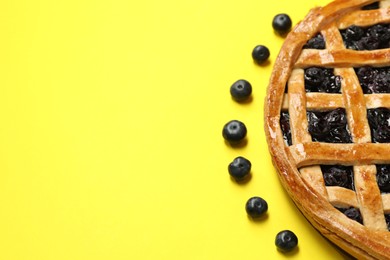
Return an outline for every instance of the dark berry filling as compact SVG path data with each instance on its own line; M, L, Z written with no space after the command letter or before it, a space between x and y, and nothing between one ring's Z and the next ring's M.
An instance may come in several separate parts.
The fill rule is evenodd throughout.
M372 50L388 48L390 47L390 24L377 24L372 26L366 27L361 27L353 25L345 29L340 31L345 45L348 49L357 50Z
M308 129L313 141L321 142L334 143L351 143L352 139L348 129L347 122L346 113L344 108L339 108L329 111L322 112L316 111L307 111L307 116L309 125Z
M325 42L323 37L322 34L318 34L314 36L314 37L307 41L307 42L303 47L303 49L325 49Z
M390 191L390 165L376 165L377 174L376 175L377 183L379 188L382 193L389 193Z
M390 214L385 214L385 218L388 230L390 231Z
M354 185L353 170L352 166L332 165L321 165L321 169L323 174L324 180L326 186L338 186L353 190L354 190Z
M285 142L288 146L292 145L292 139L291 135L290 122L289 113L284 111L281 112L280 123L282 132Z
M336 93L340 93L341 85L341 76L335 76L332 69L323 68L315 67L311 67L304 70L304 76L305 88L306 92L315 92Z
M385 67L377 68L367 66L363 67L355 68L355 71L358 78L364 94L383 93L390 93L390 67Z
M337 208L336 206L336 208L349 218L358 222L361 224L363 224L363 222L361 214L359 209L353 207L347 208Z
M390 109L381 107L383 108L369 109L367 111L367 116L371 131L372 142L379 143L389 143L390 141Z
M375 2L373 3L362 7L362 10L370 10L379 9L379 2Z

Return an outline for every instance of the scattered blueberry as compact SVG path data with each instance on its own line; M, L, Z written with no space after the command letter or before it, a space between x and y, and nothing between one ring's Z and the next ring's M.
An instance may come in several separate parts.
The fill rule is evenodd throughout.
M390 143L390 109L381 107L383 108L368 109L367 112L367 116L371 131L371 133L372 141L376 143Z
M364 94L381 93L390 93L390 67L373 67L365 66L356 68L355 67L355 71L358 78Z
M246 211L249 216L253 218L258 218L262 216L268 209L268 205L266 201L260 197L253 197L249 199L246 204Z
M281 112L280 123L282 132L285 143L289 146L293 145L292 144L292 141L290 125L289 120L290 122L289 113L285 111L283 111Z
M322 68L316 67L309 67L304 70L304 78L305 88L306 92L315 92L336 93L340 93L341 87L341 77L334 75L333 69Z
M233 144L234 144L238 143L244 139L247 133L247 129L245 125L245 124L240 121L236 120L232 120L225 124L222 132L224 139Z
M358 222L361 224L363 223L363 220L359 209L352 207L348 207L350 208L336 208L340 211L346 216L349 218Z
M303 49L325 49L325 41L322 35L322 34L319 33L316 35L307 42L303 47Z
M376 165L377 173L376 175L377 181L378 186L381 192L385 193L389 193L390 191L390 165Z
M247 100L250 96L252 92L252 88L251 84L247 81L243 79L241 79L232 84L232 85L230 88L230 93L234 100L241 102Z
M228 171L231 177L232 177L237 181L241 181L245 179L249 176L251 168L251 162L247 159L243 157L239 156L240 157L237 157L230 163L228 167Z
M273 29L277 32L282 35L288 33L292 26L292 21L290 17L286 14L277 14L273 19L272 23Z
M354 190L353 175L353 170L352 166L332 165L321 165L321 169L323 174L324 180L326 186L336 186L343 187L349 189Z
M268 59L270 55L270 51L269 50L266 46L262 45L258 45L253 49L252 54L252 56L253 60L257 62L258 64L262 64L263 63Z
M351 143L352 139L348 129L347 122L346 113L344 108L339 108L329 111L319 112L321 111L307 111L307 116L309 125L308 129L313 141L319 142L336 143Z
M276 235L275 244L278 249L284 252L286 252L290 251L295 248L298 244L298 239L297 237L292 231L288 230L283 230Z

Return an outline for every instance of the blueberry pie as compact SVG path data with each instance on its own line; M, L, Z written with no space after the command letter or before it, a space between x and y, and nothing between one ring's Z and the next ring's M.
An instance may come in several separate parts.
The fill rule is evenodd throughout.
M288 35L275 63L267 92L265 104L265 130L271 156L278 171L281 182L297 206L311 223L327 238L352 255L360 259L390 259L390 0L380 1L354 0L335 0L326 6L312 9L302 22L297 24Z

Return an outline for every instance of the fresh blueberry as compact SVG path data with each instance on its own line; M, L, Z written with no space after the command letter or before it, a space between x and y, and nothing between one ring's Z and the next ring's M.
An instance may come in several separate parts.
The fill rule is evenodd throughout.
M246 204L246 211L249 216L253 218L258 218L262 216L268 209L268 205L266 201L260 197L253 197L249 199Z
M270 51L269 50L266 46L262 45L257 45L253 50L252 52L252 56L253 60L260 64L264 63L268 59L270 55Z
M235 100L239 102L244 101L249 98L252 92L252 88L251 84L247 81L243 79L241 79L232 84L232 85L230 88L230 93L234 100Z
M273 19L272 23L273 29L277 32L282 35L285 34L291 29L292 25L292 21L290 17L286 14L277 14Z
M298 245L298 239L297 237L292 231L288 230L283 230L276 235L275 244L278 249L285 252L291 251L293 249Z
M245 124L240 121L236 120L232 120L225 124L222 132L224 139L233 144L239 143L241 141L246 137L247 131Z
M228 171L231 177L232 177L237 181L241 181L245 179L249 176L251 168L251 162L247 159L243 157L239 156L240 157L237 157L230 163L228 167Z

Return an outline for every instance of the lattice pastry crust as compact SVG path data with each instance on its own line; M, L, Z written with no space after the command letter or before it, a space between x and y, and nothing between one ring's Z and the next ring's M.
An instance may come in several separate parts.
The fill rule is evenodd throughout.
M390 0L380 1L380 9L362 10L362 7L378 1L356 0L337 0L324 7L312 9L306 17L288 35L275 63L267 92L265 104L265 130L270 152L282 183L298 207L307 218L323 235L343 249L358 258L367 258L390 259L390 235L385 218L385 214L390 214L390 193L384 193L379 190L376 178L376 164L390 164L390 143L376 143L372 141L369 123L367 117L367 109L382 107L390 108L390 93L364 94L354 68L363 66L382 67L390 67L390 47L374 50L353 50L345 47L340 31L354 25L362 27L390 23ZM307 110L330 110L344 107L351 139L351 143L330 143L313 141L308 129ZM306 93L304 83L304 69L313 66L330 68L341 78L341 92L337 94L314 92ZM342 187L325 185L320 165L345 165L353 167L354 190ZM284 140L280 122L282 111L289 111L292 144L288 145ZM303 49L304 45L319 32L325 40L326 49ZM352 207L359 209L363 220L362 224L348 218L335 207L341 208Z

